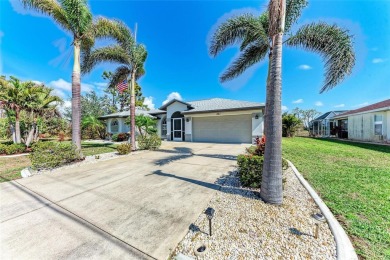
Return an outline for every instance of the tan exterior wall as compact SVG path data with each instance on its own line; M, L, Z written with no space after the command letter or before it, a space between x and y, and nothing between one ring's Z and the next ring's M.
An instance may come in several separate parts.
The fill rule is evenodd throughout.
M374 112L356 115L348 116L348 138L354 140L378 142L389 140L390 136L390 111L383 111L379 112ZM382 135L375 135L375 126L374 119L375 115L382 115Z

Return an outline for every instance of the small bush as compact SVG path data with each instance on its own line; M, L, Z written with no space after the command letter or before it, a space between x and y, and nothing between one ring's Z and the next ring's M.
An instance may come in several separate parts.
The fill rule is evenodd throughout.
M138 136L137 140L139 149L144 150L154 150L158 149L161 145L161 139L158 135L154 134L152 135Z
M63 165L80 159L76 152L76 146L71 143L66 143L52 142L49 141L45 142L39 142L35 143L32 147L32 152L30 155L31 162L34 169L49 169Z
M128 134L126 133L120 133L118 134L113 134L112 137L112 141L119 142L123 141L128 140Z
M22 153L26 150L26 146L23 144L10 144L8 145L4 144L0 144L0 154L4 154L11 155L15 154Z
M117 147L117 150L120 155L122 155L129 154L131 151L131 144L129 143L121 143L123 144L119 144Z
M111 141L117 142L118 140L118 134L113 134L111 138L113 140Z
M250 155L239 155L237 158L238 169L240 180L242 185L246 187L259 188L261 184L262 176L262 170L264 157L262 156Z

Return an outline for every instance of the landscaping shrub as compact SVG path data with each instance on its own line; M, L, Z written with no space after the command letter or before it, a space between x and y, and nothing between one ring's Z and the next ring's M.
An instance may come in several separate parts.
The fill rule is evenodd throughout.
M73 143L53 142L48 141L46 142L39 142L35 143L32 147L32 152L30 155L31 162L34 169L49 169L63 165L80 159L76 152L76 147Z
M241 184L246 187L259 188L261 184L262 176L262 170L264 158L263 156L251 155L240 155L237 157L238 171L239 175Z
M126 133L120 133L118 134L113 134L112 137L112 141L119 142L123 141L128 140L128 134Z
M158 135L154 134L150 135L141 136L143 135L141 135L137 137L138 145L139 149L144 150L154 150L158 149L161 145L161 139Z
M26 149L26 146L23 144L8 144L10 145L4 144L0 144L0 154L4 154L11 155L19 153L23 153Z
M4 144L0 144L0 154L5 154L6 148L7 146Z
M120 155L122 155L129 154L131 151L131 144L129 143L121 143L123 144L119 144L117 147L117 150Z

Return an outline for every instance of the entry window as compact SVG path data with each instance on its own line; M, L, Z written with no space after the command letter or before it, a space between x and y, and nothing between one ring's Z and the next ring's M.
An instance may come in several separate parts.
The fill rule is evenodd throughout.
M112 132L114 133L119 131L119 124L117 120L113 120L111 123L111 132Z
M374 118L374 131L375 135L382 135L383 120L383 116L381 115L375 115Z
M167 121L165 116L162 120L161 129L161 134L162 136L166 136L167 134Z

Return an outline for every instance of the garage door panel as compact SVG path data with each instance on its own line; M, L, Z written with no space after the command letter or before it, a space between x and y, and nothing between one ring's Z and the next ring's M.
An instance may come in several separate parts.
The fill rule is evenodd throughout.
M193 141L204 142L215 142L238 143L251 143L251 115L238 115L236 116L225 116L207 117L193 118Z

